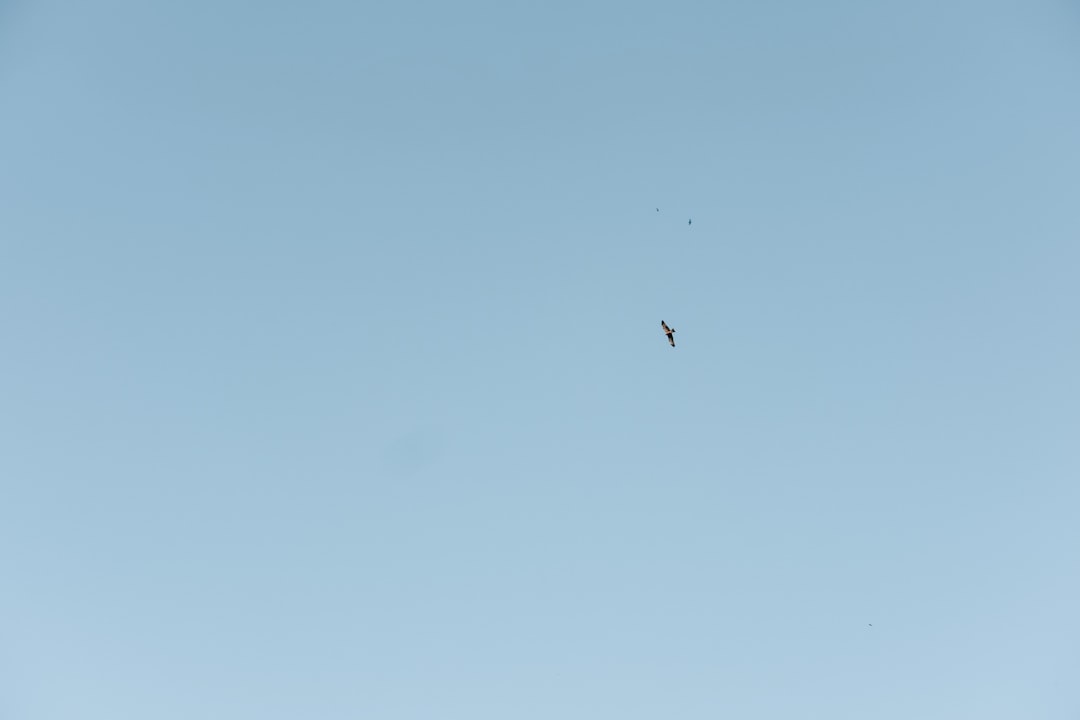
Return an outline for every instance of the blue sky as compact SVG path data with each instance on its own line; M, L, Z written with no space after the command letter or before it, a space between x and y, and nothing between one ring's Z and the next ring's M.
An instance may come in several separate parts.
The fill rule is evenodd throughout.
M0 715L13 718L445 718L1072 718L1078 713L1080 400L1077 267L1080 262L1080 9L1066 1L654 3L285 3L0 1L0 685ZM658 329L662 318L678 330L673 351Z

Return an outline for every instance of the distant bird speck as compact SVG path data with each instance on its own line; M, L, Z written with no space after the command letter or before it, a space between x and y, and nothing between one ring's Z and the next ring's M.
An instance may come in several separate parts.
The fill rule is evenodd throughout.
M662 330L666 336L671 347L675 348L675 343L673 335L676 329L670 327L662 320L661 322Z
M689 219L688 221L688 225L692 225L692 219Z
M656 208L656 212L659 212L659 208Z

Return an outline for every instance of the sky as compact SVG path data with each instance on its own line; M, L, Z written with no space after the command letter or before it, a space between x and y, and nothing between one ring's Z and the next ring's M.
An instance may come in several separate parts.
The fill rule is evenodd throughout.
M1080 524L1080 282L1080 5L1062 0L665 2L343 2L0 0L0 717L18 720L365 718L389 720L812 718L889 720L1075 718L1080 710ZM661 319L677 329L674 350L659 331Z

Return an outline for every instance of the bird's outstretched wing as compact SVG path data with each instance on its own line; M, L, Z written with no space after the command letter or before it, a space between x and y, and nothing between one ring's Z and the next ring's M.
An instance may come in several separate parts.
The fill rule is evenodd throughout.
M670 332L670 330L669 326L667 326L666 322L662 320L661 323L662 328L665 334Z
M674 340L673 333L667 333L667 338L671 347L675 348L675 342Z

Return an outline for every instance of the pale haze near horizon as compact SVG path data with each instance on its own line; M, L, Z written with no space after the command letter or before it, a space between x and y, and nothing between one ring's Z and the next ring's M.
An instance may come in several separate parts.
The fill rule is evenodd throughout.
M1080 672L1079 385L1080 8L1064 1L461 4L22 2L0 3L0 570L0 717L26 719L213 718L877 718L1076 718ZM661 319L677 329L675 350L659 331Z

